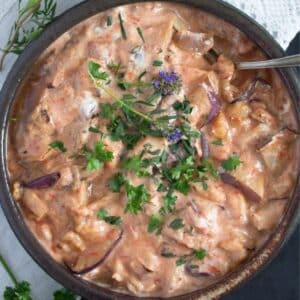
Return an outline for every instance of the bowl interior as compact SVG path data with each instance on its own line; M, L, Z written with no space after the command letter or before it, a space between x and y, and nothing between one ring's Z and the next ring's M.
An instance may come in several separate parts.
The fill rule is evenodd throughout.
M27 227L20 211L10 193L6 163L7 136L9 117L15 97L31 66L45 49L62 34L78 23L104 10L120 5L143 1L116 0L106 1L88 0L66 12L52 23L38 39L29 45L18 59L7 78L0 95L1 106L0 117L1 128L0 167L1 171L0 192L2 196L1 203L7 218L16 235L24 247L43 269L63 285L88 299L106 299L111 298L134 299L138 297L121 294L96 285L74 276L63 266L54 261L42 247ZM248 279L265 266L278 252L291 233L298 220L300 188L298 174L296 188L283 217L271 236L260 249L243 264L211 286L188 294L170 298L175 299L210 299L218 297L228 292ZM199 8L227 21L240 29L251 39L270 57L279 57L283 55L283 51L280 47L266 31L254 21L235 8L218 0L204 0L200 1L194 0L175 0L174 2L186 4ZM283 69L279 72L293 100L299 123L299 104L300 92L295 71L291 69Z

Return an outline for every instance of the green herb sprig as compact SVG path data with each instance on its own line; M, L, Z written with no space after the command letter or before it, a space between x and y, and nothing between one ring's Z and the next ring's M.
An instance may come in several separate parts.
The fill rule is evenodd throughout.
M18 13L16 21L12 27L10 32L8 41L5 47L1 51L3 52L0 61L0 71L3 67L3 64L6 57L9 53L13 53L18 55L22 53L22 52L29 43L39 37L47 25L52 22L55 16L56 8L56 1L52 0L27 0L26 4L21 8L21 0L18 0ZM29 29L24 27L30 24Z
M16 277L11 269L2 255L0 255L0 263L9 276L14 286L12 287L6 287L3 294L3 299L6 300L32 300L30 283L26 281L18 281ZM53 300L74 300L78 299L72 292L64 288L61 289L56 291L55 291L53 295Z

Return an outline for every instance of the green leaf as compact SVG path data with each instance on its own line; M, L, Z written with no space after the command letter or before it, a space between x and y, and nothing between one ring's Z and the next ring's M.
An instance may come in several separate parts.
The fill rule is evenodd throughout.
M41 0L28 0L26 4L22 10L20 11L20 15L24 15L26 13L31 11L32 12L36 11L40 6L41 2Z
M172 212L173 211L178 197L177 196L172 194L173 193L169 193L165 196L164 196L163 200L164 206L167 210L168 212Z
M28 282L24 281L21 282L16 284L14 288L10 287L7 287L5 290L3 295L4 299L5 300L32 300L30 293L31 293L30 285Z
M158 67L163 65L163 62L159 60L154 60L152 64L153 66L157 66Z
M114 157L112 152L104 149L104 143L101 141L99 141L94 143L94 147L93 151L89 149L86 147L83 148L83 154L85 157L87 161L87 165L86 169L89 171L95 170L99 170L103 166L104 162L111 161Z
M123 186L126 180L125 179L123 174L121 173L116 173L114 176L109 179L108 184L112 191L115 192L120 192L121 187Z
M235 155L230 156L227 160L222 161L221 166L222 166L224 170L228 171L232 171L236 169L242 162L239 157L240 156L233 154Z
M100 129L96 127L90 126L92 127L89 127L88 131L89 129L89 132L97 133L101 133Z
M93 61L89 61L88 63L88 67L89 73L94 79L105 80L105 82L108 78L109 77L107 73L106 72L102 72L100 71L101 65Z
M107 25L108 27L112 25L113 21L113 20L112 16L108 16L107 19Z
M203 167L202 171L207 172L209 172L212 176L216 178L218 175L218 171L214 166L212 161L206 158L203 158L202 161L202 167Z
M140 27L138 27L136 28L139 35L143 42L144 44L145 42L145 41L142 31Z
M159 228L162 224L162 220L158 217L154 215L151 215L150 219L149 220L148 229L148 233L152 233Z
M106 209L102 208L97 212L98 219L102 220L111 225L120 225L122 222L121 218L118 216L108 216L108 213Z
M213 141L212 140L211 144L219 146L224 146L222 140L220 139L218 139Z
M161 256L165 257L170 258L176 257L176 255L171 252L165 252L161 253Z
M55 291L53 295L54 296L54 300L76 300L76 296L70 291L64 288L61 289L56 291Z
M185 264L187 262L186 257L182 256L184 257L180 257L180 258L176 260L176 266L180 266Z
M143 184L142 184L138 186L134 186L128 183L125 186L127 198L127 204L125 210L125 212L129 212L133 214L137 214L140 211L142 211L142 205L149 200L150 196L149 192L148 192Z
M127 39L127 35L124 27L124 22L121 14L119 13L118 15L120 26L122 37L125 41Z
M207 251L204 249L200 249L202 250L194 250L194 254L197 259L200 260L204 259L205 255L206 257Z
M130 157L124 160L122 164L122 168L125 169L132 171L136 173L144 166L143 162L140 158L140 157L136 155L131 157Z
M169 225L169 227L173 229L173 230L177 230L183 228L184 226L183 220L181 218L177 218L173 220Z
M67 151L67 150L64 145L64 143L58 140L55 141L49 144L49 147L53 149L57 149L62 152L63 152L63 153Z

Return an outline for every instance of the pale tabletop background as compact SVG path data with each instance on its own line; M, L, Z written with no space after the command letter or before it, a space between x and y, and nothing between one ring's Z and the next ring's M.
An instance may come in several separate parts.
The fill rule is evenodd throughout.
M242 10L253 18L269 31L285 50L289 43L300 29L300 0L227 0L227 2L232 4ZM29 281L32 285L34 300L51 300L53 291L61 287L52 279L36 264L22 247L14 235L6 220L0 207L0 252L6 259L17 275L18 279ZM17 9L16 0L0 0L0 48L4 46L8 36L9 30L15 19ZM14 55L10 55L5 62L4 69L0 74L0 89L7 75L16 58ZM81 0L57 0L58 5L57 10L57 15L69 8L83 1ZM0 300L5 287L12 284L5 272L0 267Z

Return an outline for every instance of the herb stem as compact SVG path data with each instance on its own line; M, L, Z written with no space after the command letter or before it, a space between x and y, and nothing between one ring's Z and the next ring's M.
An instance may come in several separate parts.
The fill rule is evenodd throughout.
M15 276L5 260L1 254L0 256L0 262L5 270L6 270L7 273L13 282L15 286L16 284L17 286L18 282Z
M18 37L19 31L20 30L22 26L35 10L37 8L33 8L24 15L22 19L22 15L19 15L17 20L15 23L14 29L11 33L11 37L10 37L6 47L3 49L2 50L3 54L1 55L0 62L0 71L2 70L4 61L5 58L10 51L17 37Z
M155 122L152 118L145 114L135 109L127 104L119 98L113 94L110 90L93 78L92 74L89 73L90 76L94 82L95 86L101 89L108 95L121 105L127 109L138 115L146 120L150 122L155 123Z

